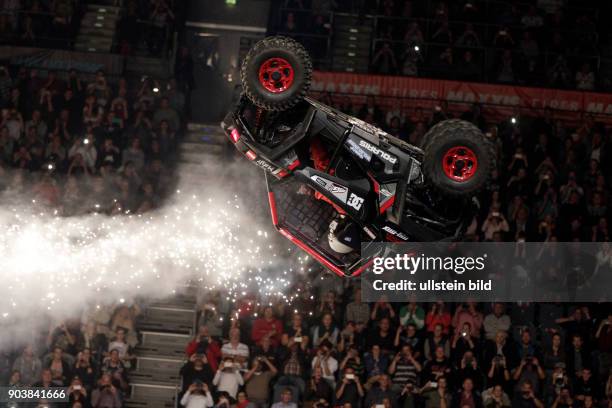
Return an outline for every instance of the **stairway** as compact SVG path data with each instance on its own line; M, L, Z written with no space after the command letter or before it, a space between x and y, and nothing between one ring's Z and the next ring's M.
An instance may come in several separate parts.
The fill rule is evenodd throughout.
M334 37L332 43L332 71L350 72L359 73L367 73L369 68L370 52L373 35L373 21L371 17L364 17L360 18L356 15L342 14L337 14L334 18Z
M117 24L120 18L120 14L121 8L117 6L98 4L88 4L84 15L81 22L81 26L75 44L75 49L79 51L94 52L111 52L113 45ZM100 4L104 0L98 0Z
M213 177L219 177L227 167L223 165L222 161L228 154L233 152L233 147L229 146L229 141L218 124L189 123L187 127L187 132L179 148L180 152L179 158L180 168L179 174L183 185L202 185L203 181Z
M130 392L124 404L124 408L174 408L176 398L180 385L180 378L179 371L185 361L184 349L193 336L196 320L196 299L194 287L186 287L184 292L169 298L149 304L137 321L137 329L141 337L140 343L135 349L136 361L134 369L129 373L130 387Z

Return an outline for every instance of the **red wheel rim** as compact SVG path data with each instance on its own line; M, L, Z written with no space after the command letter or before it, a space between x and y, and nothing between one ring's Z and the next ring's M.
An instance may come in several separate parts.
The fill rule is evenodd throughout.
M478 166L478 162L476 154L470 148L463 146L456 146L458 147L453 147L448 150L443 157L442 162L443 169L446 176L455 181L462 182L470 180L476 173Z
M259 70L259 80L262 86L268 91L272 93L280 93L285 91L290 88L294 81L294 70L290 63L286 59L275 57L264 61Z

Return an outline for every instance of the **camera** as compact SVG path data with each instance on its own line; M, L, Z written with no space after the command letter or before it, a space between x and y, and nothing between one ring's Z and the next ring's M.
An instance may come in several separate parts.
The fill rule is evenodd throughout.
M344 376L349 380L353 380L355 379L355 375L351 373L348 373Z
M294 342L297 343L301 343L302 341L302 337L294 337Z

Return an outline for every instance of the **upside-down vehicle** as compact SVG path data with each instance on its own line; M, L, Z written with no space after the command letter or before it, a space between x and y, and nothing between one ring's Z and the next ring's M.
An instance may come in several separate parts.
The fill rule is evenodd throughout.
M312 76L312 65L308 53L297 41L283 37L269 37L258 42L245 57L241 70L243 93L235 108L228 114L221 125L235 148L254 164L265 171L272 221L278 231L331 271L341 276L357 276L372 262L362 255L362 247L379 241L412 242L449 241L460 240L477 209L476 196L486 183L495 164L493 144L471 123L459 120L447 120L434 125L425 136L423 145L419 147L404 142L367 123L338 111L307 96Z

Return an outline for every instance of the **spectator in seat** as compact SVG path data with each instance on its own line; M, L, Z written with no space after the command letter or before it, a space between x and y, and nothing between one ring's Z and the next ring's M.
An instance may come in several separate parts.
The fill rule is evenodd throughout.
M553 87L560 88L569 88L571 81L571 73L569 67L568 67L566 58L562 55L558 55L554 63L548 71L548 75L549 85Z
M353 301L349 303L346 307L345 312L345 322L363 323L367 324L370 318L370 310L368 304L362 301L361 292L360 288L356 287L354 290L354 296Z
M29 386L39 379L42 371L42 362L35 356L32 345L26 345L23 350L20 356L14 361L12 369L20 373L21 383L25 386Z
M304 393L306 386L303 377L308 369L304 351L299 347L297 343L293 343L283 349L283 351L279 357L281 375L274 387L275 396L274 400L278 400L282 390L288 387L293 390L293 396L297 401L299 396Z
M371 346L370 352L365 354L364 358L364 362L366 371L367 379L375 379L382 375L386 373L389 365L389 359L387 355L382 353L380 345L375 344Z
M544 404L536 397L532 383L529 381L523 381L520 385L519 391L513 400L512 404L512 408L544 408Z
M263 317L256 319L253 325L251 333L251 338L254 343L260 343L263 338L267 338L271 340L271 345L274 347L278 346L283 332L282 328L282 324L279 320L275 318L272 307L268 306L264 308Z
M185 388L195 383L211 384L215 373L213 372L205 354L200 354L194 353L189 357L189 361L184 364L180 371L180 374L182 378L183 386Z
M221 350L222 358L232 357L237 364L238 364L240 368L245 369L249 358L249 349L246 344L240 342L240 329L236 327L229 330L229 341L222 346Z
M375 72L379 74L387 75L391 75L397 72L398 66L397 60L394 52L389 42L384 42L381 48L375 55L372 61L372 65Z
M511 323L510 317L505 313L505 304L497 302L493 304L493 311L485 317L483 324L485 333L485 339L490 340L494 340L500 331L506 332L510 329Z
M122 405L121 400L121 392L112 383L112 378L110 374L102 374L102 375L98 383L98 387L94 389L91 395L91 404L92 408L121 408Z
M388 372L392 377L392 389L397 393L401 393L401 392L407 384L412 384L413 388L416 388L420 372L422 371L422 366L416 359L411 346L409 345L405 345L401 347L400 352L396 353L389 366Z
M297 408L297 404L292 400L294 399L292 390L287 388L282 391L280 401L276 402L270 406L272 407L270 408Z
M59 386L57 384L53 382L53 376L51 370L47 368L46 368L41 371L41 375L38 381L33 384L32 386L38 388L48 388L55 387Z
M77 356L74 371L75 376L79 378L84 386L88 392L92 390L95 384L97 369L96 364L94 364L94 359L91 352L90 348L84 348Z
M464 31L458 38L455 43L456 46L461 47L466 47L471 48L476 47L480 47L480 40L476 32L472 23L467 23Z
M460 78L465 80L472 81L478 80L481 72L479 64L474 61L474 56L472 52L468 50L463 53L463 57L462 61L458 65L458 73Z
M575 77L576 85L576 89L586 91L592 91L595 86L595 76L588 63L584 63L581 68L581 70L577 72Z
M424 400L424 408L452 408L452 396L448 389L448 380L444 377L440 377L435 381L428 381L421 390L421 395Z
M308 331L304 322L303 316L299 313L294 313L291 318L291 323L282 337L281 341L282 345L286 346L290 343L294 342L299 344L300 348L305 351L308 349L310 341L310 337L307 335Z
M218 369L215 374L212 383L217 387L217 391L222 392L226 392L234 401L237 395L238 388L244 384L244 379L240 373L239 368L234 362L233 358L225 358L220 364Z
M63 386L67 385L69 381L72 377L71 366L70 362L68 362L72 360L67 356L65 356L62 349L58 347L55 347L47 363L45 368L49 369L51 373L52 377L52 382L57 386Z
M213 400L212 395L207 384L197 381L190 384L187 390L181 399L180 404L186 408L211 408L214 404Z
M390 402L392 406L396 407L397 398L398 394L391 389L391 381L388 375L384 374L379 376L370 389L365 398L364 407L373 407L376 405L383 405L386 398Z
M449 357L450 355L450 342L448 338L444 333L442 324L436 324L432 333L427 332L427 336L423 343L423 350L425 359L430 360L434 358L434 353L438 347L442 348L444 356Z
M190 343L186 347L186 355L190 357L194 354L206 355L207 361L213 371L217 371L218 363L221 353L220 349L216 340L211 337L207 326L199 326L198 333Z
M399 322L401 326L406 326L409 324L413 324L417 330L421 330L424 326L425 320L425 313L424 309L417 304L417 302L409 302L408 305L401 307L399 313Z
M137 172L141 172L143 170L145 163L145 154L141 146L140 138L134 138L131 143L129 148L124 150L122 156L122 165L126 165L128 162L132 163L134 167Z
M322 370L319 368L314 370L312 376L307 385L304 398L305 404L307 406L322 408L327 407L334 401L334 391L326 380L322 376Z
M319 346L315 356L312 361L312 369L321 368L323 378L333 384L335 383L335 374L338 369L338 361L331 355L333 346L328 340L324 340Z
M359 407L361 400L365 395L365 392L359 376L355 374L354 370L350 367L345 368L340 381L336 387L335 396L335 406L341 406L348 403L355 407Z
M172 130L175 131L179 130L181 126L180 118L176 110L170 106L169 98L165 96L161 98L159 108L153 113L153 126L155 127L159 126L162 120L164 120L168 122Z
M451 375L452 367L451 363L447 355L445 355L445 350L442 346L438 346L433 351L433 356L426 361L421 377L425 381L431 381L436 382L442 377L446 377Z
M339 331L335 325L333 321L333 317L331 313L325 313L321 318L321 323L314 327L312 334L313 342L313 346L316 347L320 346L322 342L326 341L330 342L335 347L338 341Z
M484 408L512 408L510 397L504 391L501 385L498 384L491 387L483 392L483 402Z
M253 359L251 369L244 374L245 389L249 397L250 402L254 404L256 408L266 407L270 400L270 387L272 380L278 372L277 368L274 365L267 357L262 355ZM264 370L264 365L266 369Z
M446 306L444 302L439 301L432 304L430 310L427 314L425 318L426 330L432 334L439 323L442 327L442 334L448 335L452 319L450 313L446 310Z
M474 389L474 383L471 378L467 378L463 380L461 389L454 395L452 406L454 408L462 408L466 407L477 408L482 408L482 400L479 392Z

